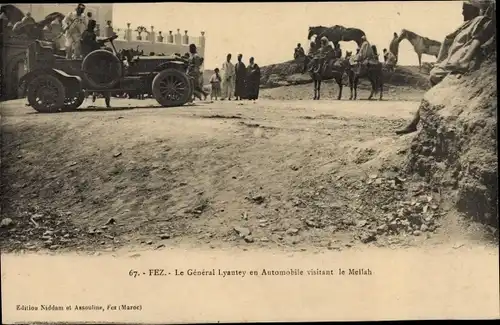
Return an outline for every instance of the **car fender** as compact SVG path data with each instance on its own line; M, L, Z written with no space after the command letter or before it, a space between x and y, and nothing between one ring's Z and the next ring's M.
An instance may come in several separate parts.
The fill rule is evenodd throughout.
M157 66L154 70L154 72L159 72L167 69L172 68L184 71L186 71L187 65L185 62L181 61L167 61L169 62L165 62Z
M35 78L42 75L47 74L52 75L59 79L66 86L73 88L77 88L81 89L82 85L82 79L78 76L70 75L63 71L58 69L48 68L44 69L38 69L30 72L26 74L20 79L19 84L21 88L21 95L25 96L28 88L27 85Z

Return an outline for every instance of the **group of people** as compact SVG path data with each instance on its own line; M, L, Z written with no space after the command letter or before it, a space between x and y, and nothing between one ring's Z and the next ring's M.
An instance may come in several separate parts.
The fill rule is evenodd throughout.
M220 97L221 100L230 100L234 97L235 100L240 100L244 99L253 100L257 100L259 95L259 89L261 73L260 68L255 62L254 58L251 56L247 67L243 62L243 55L238 53L237 62L234 66L232 62L231 63L232 55L227 53L226 61L222 64L222 68L220 71L217 67L210 79L211 89L211 98L216 100Z
M330 62L335 62L343 57L339 42L330 42L327 37L323 36L320 40L320 46L317 45L315 40L311 41L309 51L307 56L311 58L308 71L311 72L317 73L326 68L327 64ZM365 36L361 37L362 45L356 50L356 54L349 56L351 52L346 52L346 59L348 59L350 65L363 67L368 64L380 64L380 59L379 54L376 46L370 44ZM384 62L395 64L395 56L384 48ZM302 56L303 51L300 42L294 52L294 57L298 58Z
M318 48L315 41L310 42L310 48L308 54L308 56L312 58L310 65L309 72L319 72L323 67L324 69L324 64L329 62L333 59L334 60L340 59L342 56L342 51L339 42L333 42L329 41L327 37L323 36L320 40L320 47ZM298 44L298 48L301 46Z
M310 64L308 72L318 72L325 67L326 63L342 58L342 51L339 42L330 42L327 37L322 37L320 40L320 46L318 47L315 40L311 41L309 51L307 55L312 59L309 64ZM359 63L366 63L370 62L376 64L380 62L380 58L376 45L370 45L365 35L363 36L361 46L356 50L356 54L347 58L351 65L356 65ZM393 68L396 64L397 60L396 56L391 52L386 49L383 49L383 53L384 63ZM294 59L296 60L302 57L306 57L305 52L300 43L299 43L294 50Z
M80 59L84 56L89 53L89 49L98 47L96 40L96 36L95 30L96 26L96 21L92 18L92 14L84 15L85 9L85 5L80 3L73 12L68 13L64 18L62 22L63 32L65 43L66 57L69 59Z

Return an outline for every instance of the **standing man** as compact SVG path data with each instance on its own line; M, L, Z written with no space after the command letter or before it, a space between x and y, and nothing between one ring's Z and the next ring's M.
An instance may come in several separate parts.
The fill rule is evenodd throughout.
M80 41L83 33L87 28L87 18L83 15L85 10L85 5L81 4L77 4L76 11L68 13L62 22L66 40L65 44L66 48L66 59L77 59L81 58L81 54Z
M339 42L334 42L334 59L337 59L335 60L342 58L342 50L341 50Z
M250 100L257 100L259 96L259 90L261 73L260 68L255 62L254 57L250 57L249 64L247 68L247 99Z
M399 38L398 34L394 32L393 37L393 38L390 43L389 48L390 54L391 52L394 56L396 60L395 64L396 62L397 64L397 60L399 49Z
M195 44L189 44L189 51L190 55L188 59L188 75L192 78L192 82L194 90L194 96L201 99L201 93L203 96L205 100L208 94L203 91L200 81L200 77L202 74L200 70L203 62L203 58L197 53L197 48Z
M231 94L232 96L234 78L235 72L234 65L230 62L232 57L231 54L228 54L226 60L222 65L222 73L223 77L222 84L222 96L221 100L224 100L227 96L228 100L231 100Z
M246 67L244 63L242 61L242 54L239 54L237 58L238 61L235 66L235 91L234 95L236 100L244 99L245 97L246 72Z
M300 43L298 43L296 48L294 50L294 59L296 60L305 56L305 52Z

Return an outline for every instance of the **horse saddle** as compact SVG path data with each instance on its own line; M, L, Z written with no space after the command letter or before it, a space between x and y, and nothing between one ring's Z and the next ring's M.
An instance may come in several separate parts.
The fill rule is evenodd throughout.
M360 74L366 73L368 71L373 70L377 70L382 68L382 63L377 60L369 59L367 59L362 62L358 62L358 63L355 68L356 68L357 73Z
M335 58L332 58L327 61L324 64L322 68L322 74L328 77L328 76L331 77L333 73L332 74L333 71L341 66L340 62L341 61Z

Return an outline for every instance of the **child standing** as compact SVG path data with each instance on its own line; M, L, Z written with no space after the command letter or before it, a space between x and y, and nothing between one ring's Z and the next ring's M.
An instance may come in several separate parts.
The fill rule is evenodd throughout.
M211 89L211 93L210 95L212 100L215 98L216 101L221 95L221 83L222 79L219 73L219 70L220 69L216 68L213 75L212 75L210 79Z

